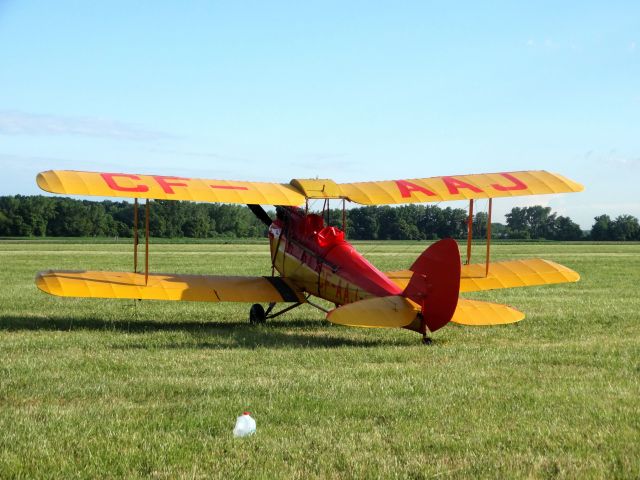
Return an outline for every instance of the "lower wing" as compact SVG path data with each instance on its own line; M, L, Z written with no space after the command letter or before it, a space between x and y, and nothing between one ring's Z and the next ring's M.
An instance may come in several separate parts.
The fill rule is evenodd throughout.
M490 263L489 275L485 276L486 264L477 264L463 265L461 271L460 292L470 292L486 290L511 288L571 282L577 282L580 278L578 273L564 266L551 261L540 259L528 259L497 262ZM402 289L406 288L413 273L410 269L401 271L385 272L388 277Z
M75 297L159 300L183 301L236 302L294 302L301 303L305 301L302 292L287 280L279 277L255 277L166 274L149 274L146 285L144 274L124 272L88 271L45 271L37 274L36 284L40 290L56 296Z

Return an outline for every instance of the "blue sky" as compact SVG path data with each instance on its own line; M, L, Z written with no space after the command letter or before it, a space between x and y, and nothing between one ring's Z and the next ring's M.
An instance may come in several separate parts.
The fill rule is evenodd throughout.
M98 170L286 182L293 177L327 177L344 182L529 169L554 170L586 185L583 193L550 197L530 197L495 202L496 219L515 205L545 204L588 228L597 213L640 215L640 2L631 2L275 2L43 2L0 0L0 194L36 194L35 173L48 169Z

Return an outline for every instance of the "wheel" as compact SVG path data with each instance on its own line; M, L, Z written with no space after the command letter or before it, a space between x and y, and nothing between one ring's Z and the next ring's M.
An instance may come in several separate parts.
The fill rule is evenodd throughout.
M251 324L261 324L266 322L266 314L264 309L261 304L253 304L250 309L249 316L249 320Z
M432 343L432 339L430 337L424 336L422 339L422 343L425 345L431 345Z

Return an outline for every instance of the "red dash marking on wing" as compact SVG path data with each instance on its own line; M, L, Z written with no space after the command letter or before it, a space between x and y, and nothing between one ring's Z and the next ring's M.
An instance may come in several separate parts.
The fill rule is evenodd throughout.
M211 188L218 189L240 190L248 190L248 187L240 186L217 185L210 185Z
M495 189L500 191L521 190L528 188L526 184L517 178L513 175L508 173L500 173L498 174L509 180L514 184L512 185L505 186L498 184L492 184L491 186Z
M435 196L435 193L423 187L409 181L405 180L396 180L395 182L403 198L411 197L413 191L420 192L426 195L431 196Z
M478 193L483 191L481 189L475 186L454 177L450 176L443 176L442 179L451 194L458 194L461 188L469 189L474 192Z

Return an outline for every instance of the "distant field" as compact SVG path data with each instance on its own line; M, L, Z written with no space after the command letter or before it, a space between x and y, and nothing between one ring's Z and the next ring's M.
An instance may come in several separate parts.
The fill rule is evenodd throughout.
M398 330L355 329L328 324L321 313L306 305L256 328L247 324L249 305L58 299L37 291L32 279L42 269L131 269L132 257L129 241L95 243L86 241L32 242L1 240L0 245L0 478L67 477L236 478L640 478L640 244L496 244L494 259L541 257L559 262L581 273L580 283L468 295L475 298L507 303L528 313L520 324L486 329L450 325L435 333L433 346L424 347L416 333ZM156 243L151 246L152 271L224 274L270 274L267 243L236 244ZM427 245L407 242L363 242L356 245L382 270L406 268ZM259 424L255 438L232 439L235 417L247 408ZM477 246L473 256L483 260L484 246Z

